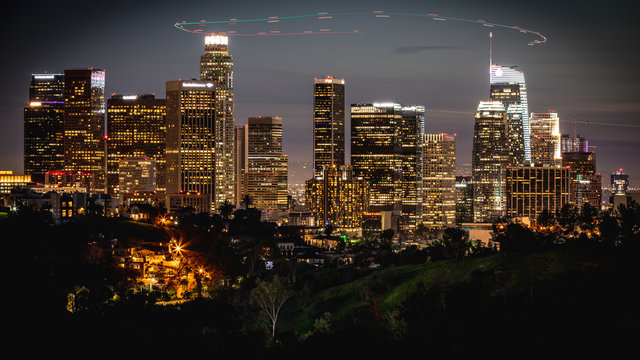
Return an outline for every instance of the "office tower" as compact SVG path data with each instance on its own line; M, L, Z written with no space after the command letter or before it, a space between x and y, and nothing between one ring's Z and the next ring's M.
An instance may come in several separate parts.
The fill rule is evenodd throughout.
M120 193L151 193L155 191L157 187L156 178L156 169L157 163L155 160L148 158L126 158L119 160L118 169L119 180L118 187Z
M508 112L510 105L520 105L520 116L522 133L519 132L520 127L511 125L508 129L508 137L509 141L519 143L510 147L513 149L523 149L524 153L513 153L512 158L516 161L523 157L525 162L530 162L532 154L530 140L530 130L527 94L525 79L522 71L516 70L516 65L511 67L492 64L490 67L490 100L495 101L500 101ZM515 117L513 117L513 124L515 124Z
M455 143L456 139L455 135L443 133L437 134L425 134L423 146L423 224L429 228L443 228L455 225L456 215L456 200L455 187L456 183L455 166L456 160Z
M498 101L480 101L475 116L473 148L472 153L472 180L474 184L474 222L486 222L501 216L505 215L505 184L504 179L506 166L508 165L507 114L503 104Z
M622 172L622 169L620 169L613 173L610 178L611 190L611 196L620 195L626 195L628 191L629 179L628 174Z
M57 188L68 189L68 192L87 192L96 181L95 178L95 173L89 172L80 172L82 171L75 172L56 170L50 170L45 175L45 187L50 188Z
M588 138L581 137L578 135L571 137L567 134L562 134L560 139L561 143L560 148L561 146L561 153L572 152L580 152L584 153L589 152Z
M507 111L507 131L509 140L508 141L508 163L512 166L519 166L525 164L524 151L524 137L522 125L522 105L513 104L508 106Z
M601 208L602 184L601 175L596 172L596 157L594 152L562 152L562 167L569 167L570 181L570 201L580 208L587 201L592 207Z
M64 74L32 74L31 84L29 90L29 104L24 110L24 172L31 177L34 182L43 183L46 171L59 170L64 167L63 136L64 92Z
M166 190L165 174L166 166L165 152L166 148L166 127L165 123L166 113L165 99L156 99L154 95L113 95L107 102L107 170L108 190L110 194L115 195L120 194L119 162L124 159L137 158L146 158L155 162L155 181L157 188L152 190L164 195Z
M469 223L473 223L473 184L471 176L456 176L455 190L456 198L456 224Z
M178 80L166 82L166 125L167 129L166 144L166 183L167 195L182 193L191 193L207 195L211 202L206 209L215 210L218 203L214 185L217 178L215 125L217 117L216 110L216 94L215 85L213 81ZM202 198L197 198L199 204ZM178 203L184 203L183 199Z
M105 133L104 129L105 123L105 70L92 69L65 70L64 77L65 86L64 97L64 115L63 119L64 137L64 170L70 172L92 172L95 177L95 182L88 191L92 193L106 191L105 170L106 165L105 150Z
M561 136L559 130L559 118L557 113L552 110L546 113L531 113L530 121L531 131L532 155L532 162L537 166L559 166L562 158L561 153L560 140Z
M12 190L25 187L31 185L32 180L31 175L16 175L11 171L0 171L0 195L10 194Z
M325 167L323 174L307 181L305 185L305 194L307 210L317 212L320 226L331 225L339 230L358 233L362 231L363 215L368 207L368 187L366 181L356 176L351 166L340 166Z
M314 168L314 176L322 175L323 167L327 167L344 165L345 161L345 145L344 112L345 105L344 100L345 92L344 79L337 79L332 76L324 78L314 78L314 102L313 125L313 142L314 150L313 154Z
M364 178L369 184L370 209L375 212L384 211L395 211L403 215L401 230L414 229L422 220L422 135L424 124L424 106L405 106L394 103L374 103L372 104L351 104L351 162L355 176Z
M287 155L282 155L282 117L249 117L248 122L248 163L247 192L253 199L254 205L257 209L269 212L288 209L287 186Z
M570 201L570 192L569 169L565 167L533 167L526 166L522 167L508 167L506 171L507 213L507 217L528 217L532 220L536 220L538 216L543 210L547 210L551 213L554 214L560 211L562 207Z
M235 195L236 205L239 206L242 201L244 196L248 194L247 183L248 169L249 171L248 154L248 124L235 127L235 137L234 144L235 148L234 152L235 156Z
M215 164L216 170L214 186L215 187L214 208L218 207L226 200L234 204L235 187L234 146L235 127L233 73L233 60L228 49L228 37L220 35L212 35L205 38L205 53L201 56L200 67L200 77L202 81L213 81L216 85L216 117L214 126L215 146Z

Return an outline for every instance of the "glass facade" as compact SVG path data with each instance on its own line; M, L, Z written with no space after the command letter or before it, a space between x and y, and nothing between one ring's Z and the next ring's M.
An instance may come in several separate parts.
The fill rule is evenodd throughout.
M455 135L442 133L438 134L424 134L423 153L424 153L423 168L423 224L429 228L443 228L455 225L456 213L456 196L455 192L456 178L455 173L456 156L455 143L456 139Z
M538 166L559 166L562 160L561 151L561 135L559 131L559 118L557 113L553 111L545 113L531 113L530 121L531 131L532 155L532 163Z
M344 79L337 79L331 76L324 78L314 78L314 85L313 135L313 142L314 150L313 154L314 168L314 176L321 175L324 167L339 166L345 164L345 139L344 118L345 104L344 100L345 92L345 83Z
M538 216L543 210L547 210L553 214L559 212L563 206L570 202L570 194L569 169L562 167L508 167L506 173L507 207L507 216L512 217L528 217L532 220L536 220Z

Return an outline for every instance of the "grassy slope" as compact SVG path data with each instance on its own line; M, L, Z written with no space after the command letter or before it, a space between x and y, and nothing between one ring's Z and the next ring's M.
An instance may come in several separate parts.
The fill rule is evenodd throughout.
M569 272L600 265L585 256L556 251L526 255L505 257L498 255L480 258L463 259L457 264L452 261L440 261L382 269L355 281L325 290L306 303L291 306L283 322L290 324L292 330L303 333L312 329L314 321L325 312L330 312L335 320L345 319L352 322L352 315L362 308L370 308L370 303L362 300L361 289L378 277L391 284L390 288L384 289L373 302L379 317L396 308L421 282L427 289L437 286L450 287L460 283L472 282L472 274L477 271L484 274L502 274L505 292L526 292L529 285L529 280L532 276L538 282Z

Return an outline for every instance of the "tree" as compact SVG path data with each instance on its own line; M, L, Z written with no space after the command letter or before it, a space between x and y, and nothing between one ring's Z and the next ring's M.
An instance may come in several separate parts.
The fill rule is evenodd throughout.
M333 225L329 224L327 224L324 230L325 236L330 237L332 232L334 231L334 229Z
M260 310L264 312L267 316L267 323L271 329L271 335L272 339L275 338L276 327L279 314L284 304L294 293L280 280L278 276L274 276L271 282L264 281L259 278L256 282L256 287L250 292L250 301L259 306Z
M385 229L380 235L380 237L383 243L390 244L391 244L394 234L394 230L392 229Z
M251 207L254 203L252 195L246 194L242 197L241 203L245 209L247 209Z
M458 228L446 228L443 235L443 240L446 249L450 252L457 263L460 257L465 255L471 244L469 240L469 234L468 232Z
M226 221L228 220L233 211L234 207L230 202L229 200L225 200L219 207L218 210L220 211L222 218Z

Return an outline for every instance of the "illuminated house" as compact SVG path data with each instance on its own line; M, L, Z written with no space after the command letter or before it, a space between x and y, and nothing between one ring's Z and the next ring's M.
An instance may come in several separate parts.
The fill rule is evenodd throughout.
M516 69L516 66L504 66L492 64L490 67L490 100L495 101L500 101L507 112L509 117L507 135L510 143L511 155L511 163L519 165L518 162L527 163L531 161L532 152L530 142L531 132L529 119L527 93L526 84L523 72ZM509 108L513 105L518 105L518 107L513 107L510 112Z
M372 104L351 104L351 162L355 176L363 178L369 185L370 210L374 212L393 211L402 215L400 230L415 229L422 220L422 136L424 124L424 106L407 106L395 103L374 103Z
M105 111L105 70L92 69L65 70L64 113L63 121L64 135L64 170L68 172L90 172L95 175L96 180L88 191L92 193L106 192L105 173L105 133L104 129Z
M167 131L166 154L166 182L167 194L190 193L197 193L203 195L208 195L212 202L207 208L215 210L215 182L217 178L216 155L216 94L215 85L213 81L181 80L167 82L166 89L166 102L167 112L166 121Z
M559 212L564 205L569 203L570 199L570 184L569 169L565 167L508 167L506 171L507 212L507 216L512 217L528 217L534 221L543 210L547 210L553 214Z
M119 187L121 175L119 171L119 164L122 160L135 158L144 159L155 162L154 177L156 187L146 191L156 191L164 195L166 189L165 180L166 160L165 156L166 140L166 127L165 123L166 109L164 99L156 99L154 95L113 95L107 102L107 127L108 131L107 148L107 176L109 193L117 197L124 190Z
M288 167L287 156L282 154L282 117L249 117L248 122L248 160L247 193L252 197L255 208L269 212L288 209L287 186L287 171Z
M205 36L205 51L200 60L200 80L216 83L216 100L215 109L216 117L213 127L215 162L215 176L213 198L214 208L219 207L226 199L233 205L235 201L235 190L234 145L235 127L233 73L233 60L228 49L228 37L220 35Z
M362 231L363 215L368 206L368 187L366 181L357 177L351 167L343 165L339 167L326 168L322 175L306 181L306 198L307 210L318 213L319 221L318 226L331 225L340 230L358 233Z
M505 170L508 163L507 118L507 113L502 103L498 101L483 101L479 103L475 117L472 157L472 179L474 186L474 222L479 223L490 221L505 214Z
M532 151L532 162L537 166L560 166L562 160L560 143L561 135L559 131L559 118L557 113L552 110L546 113L532 113L530 119Z
M29 91L29 104L24 110L24 173L32 176L33 182L44 183L46 172L50 170L59 170L64 168L63 136L64 92L64 74L33 74Z
M345 164L345 145L344 112L345 104L344 100L345 88L345 83L344 79L337 79L331 76L324 78L314 78L314 85L313 133L313 146L314 176L322 175L323 167L340 166Z
M437 134L425 134L423 146L423 223L426 227L433 228L442 228L455 225L456 213L456 200L455 191L456 179L455 172L456 157L455 146L456 136L444 133Z

